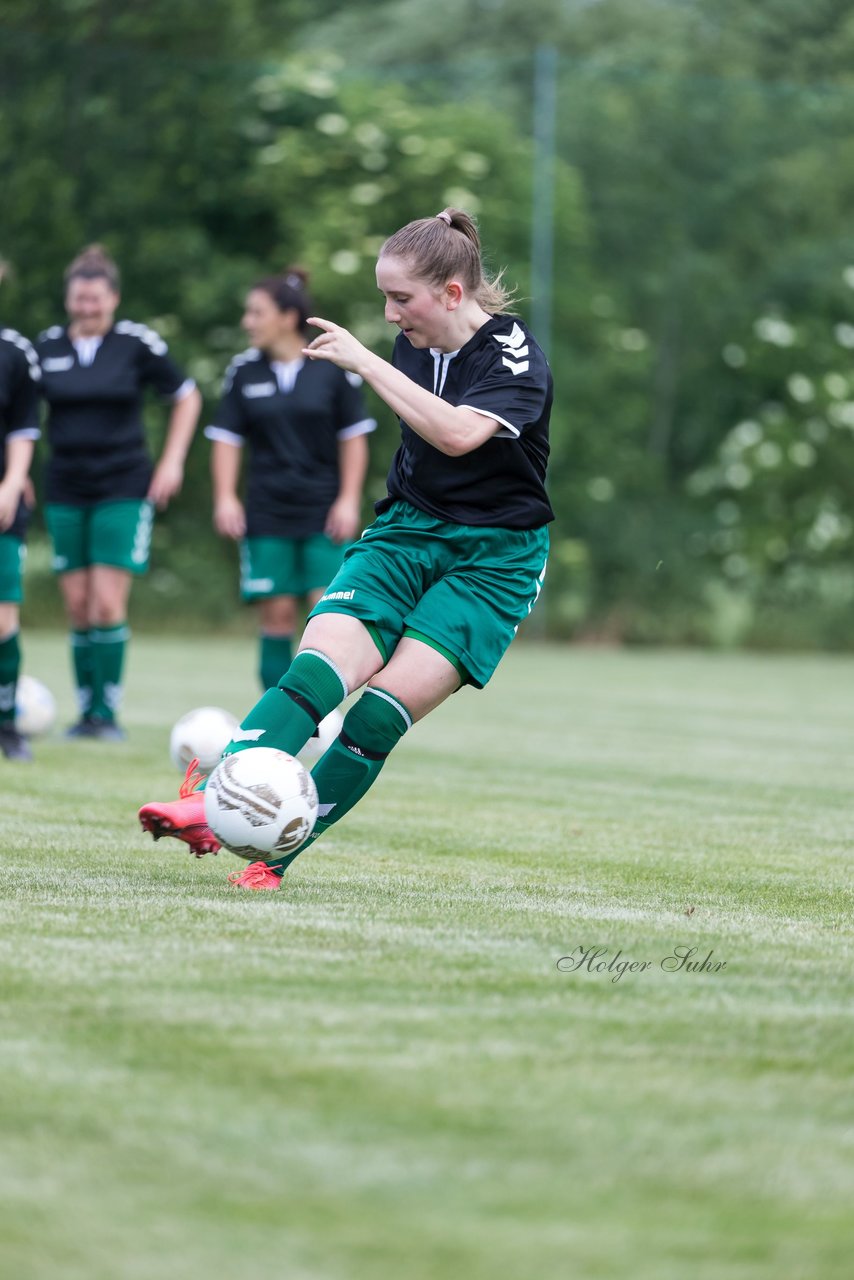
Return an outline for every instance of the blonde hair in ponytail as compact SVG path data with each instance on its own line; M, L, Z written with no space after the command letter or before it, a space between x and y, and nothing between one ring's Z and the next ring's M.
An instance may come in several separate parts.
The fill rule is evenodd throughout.
M435 288L440 288L452 279L458 279L478 304L490 314L501 314L510 309L516 291L506 289L502 283L502 272L492 278L487 277L483 269L480 240L475 220L462 210L449 207L432 217L412 221L388 238L383 245L378 256L393 256L407 261L414 274Z

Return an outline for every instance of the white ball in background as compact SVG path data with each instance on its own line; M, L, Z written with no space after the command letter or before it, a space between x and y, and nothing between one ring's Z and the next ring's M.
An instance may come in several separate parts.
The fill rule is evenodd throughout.
M185 772L192 759L197 758L202 772L209 772L218 764L223 750L231 740L239 722L233 714L221 708L213 706L204 706L188 712L179 719L171 730L169 751L173 763L180 772Z
M313 779L300 761L287 753L272 748L254 747L230 754L218 764L208 778L204 794L204 809L207 822L217 839L235 854L250 860L295 851L313 831L318 812L318 797Z
M34 677L24 674L18 677L15 710L15 726L20 733L26 736L38 736L47 734L55 724L57 716L57 705L53 695L46 685Z
M309 739L299 753L300 757L308 761L315 761L323 754L339 735L343 722L343 714L336 708L320 721L316 735Z

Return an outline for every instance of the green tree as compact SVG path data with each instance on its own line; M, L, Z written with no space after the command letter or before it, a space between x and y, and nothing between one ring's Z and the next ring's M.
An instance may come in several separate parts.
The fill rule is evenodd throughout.
M410 86L356 79L342 60L274 55L283 42L271 37L263 59L249 57L263 41L247 19L260 8L219 1L217 22L198 45L195 10L179 4L167 38L164 14L113 15L104 5L83 6L84 20L60 46L33 26L14 30L5 51L11 79L0 119L0 151L10 181L0 245L17 268L17 279L4 300L19 327L32 333L61 316L61 269L84 241L103 240L122 265L126 302L134 315L157 326L213 403L229 356L245 344L238 325L242 295L255 279L298 259L311 269L318 305L388 352L391 340L375 288L372 262L384 237L404 222L453 202L482 215L494 270L507 263L524 311L530 287L527 269L532 160L530 142L512 114L497 113L490 103L426 100ZM182 591L203 556L208 595L196 588L187 609L222 615L222 599L231 600L231 551L208 532L207 447L198 441L191 455L188 494L156 527L155 560L159 567L139 594L146 616L157 617L158 596L172 614L183 605ZM581 191L572 172L562 167L556 177L560 197L559 238L581 279L586 231ZM379 492L398 430L390 414L378 408L383 429L374 451L373 489ZM563 331L571 334L577 307L575 291L562 298ZM54 2L49 12L69 15L73 6ZM38 84L48 86L48 110Z
M531 50L546 38L560 51L557 152L580 182L587 231L580 301L588 305L586 327L560 321L555 377L568 403L568 428L558 421L551 484L558 513L549 599L567 625L580 618L613 634L643 639L715 638L735 631L718 617L720 600L731 603L732 585L715 550L716 518L689 478L715 466L734 425L754 414L759 381L730 366L725 355L765 312L798 315L805 334L820 335L835 316L834 289L854 250L850 225L854 24L848 3L826 0L807 9L791 0L765 0L755 5L609 0L594 4L538 3L520 23L518 7L495 0L433 6L427 15L407 0L385 4L370 36L359 36L358 5L303 34L305 40L346 40L351 60L370 59L386 74L410 74L413 47L450 96L501 92L503 103L527 120L531 96ZM779 568L767 562L738 588L754 603L739 612L739 630ZM807 512L815 501L816 472L794 466L789 499ZM800 354L820 377L827 360L819 345ZM557 256L561 288L577 262ZM786 503L773 515L788 546ZM451 51L434 72L442 41ZM555 566L565 582L555 599Z
M389 340L373 295L372 259L384 236L402 222L454 200L479 214L485 243L520 288L523 315L529 309L534 50L546 39L558 50L554 335L550 355L556 382L551 488L558 515L545 609L560 632L594 629L637 640L747 638L783 633L787 583L820 564L839 601L812 611L817 635L839 642L849 603L833 558L845 556L845 428L833 422L826 378L847 377L835 327L851 322L843 273L852 263L854 21L844 0L735 2L534 0L524 11L504 0L329 4L320 15L301 0L214 0L202 10L185 0L127 9L96 0L8 0L0 29L0 252L17 270L3 297L4 315L30 333L59 315L61 268L85 240L104 240L123 265L128 308L159 326L213 400L228 355L243 343L237 324L242 293L257 276L298 259L311 268L318 307L382 347ZM193 486L204 501L177 507L157 532L176 598L198 555L222 570L209 612L231 591L229 552L208 535L206 448L193 449ZM740 423L759 422L763 438L745 449L779 446L788 462L755 468L745 492L729 494L725 480ZM796 347L777 350L754 327L776 317L796 329ZM384 413L371 482L378 489L396 428ZM839 511L841 524L820 555L809 531L826 510ZM802 377L816 389L812 410L791 398L788 379ZM799 441L816 449L815 463L802 466L789 452ZM824 416L832 445L811 438L806 423Z
M185 0L156 0L145 6L115 6L104 0L11 0L4 6L0 36L0 253L13 267L2 297L3 317L29 335L62 318L62 270L87 241L103 241L121 264L126 312L159 327L178 357L210 392L216 368L210 357L209 331L233 303L273 237L274 221L268 200L247 191L255 153L243 130L248 95L272 40L282 48L281 21L305 6L252 0L213 0L202 8ZM160 592L170 612L179 606L188 580L211 582L209 598L199 588L184 607L219 615L230 590L230 556L210 533L206 447L199 441L192 450L185 496L156 528L155 571L136 601L140 617L155 616ZM45 564L43 577L33 574L28 609L53 617L56 598L36 534L32 564ZM202 576L197 566L202 557L212 569ZM152 421L162 427L163 415L152 414Z

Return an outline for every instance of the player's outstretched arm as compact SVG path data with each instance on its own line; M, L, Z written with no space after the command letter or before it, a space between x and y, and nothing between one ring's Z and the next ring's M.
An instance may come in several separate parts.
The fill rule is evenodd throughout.
M399 370L364 346L346 329L324 319L313 317L308 322L324 331L302 351L308 358L328 360L342 368L359 374L409 427L442 452L450 456L460 456L477 448L494 435L499 425L492 419L468 409L452 405L419 386Z

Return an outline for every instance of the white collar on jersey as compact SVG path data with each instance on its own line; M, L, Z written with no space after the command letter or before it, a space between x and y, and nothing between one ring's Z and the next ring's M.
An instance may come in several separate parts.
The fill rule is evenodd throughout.
M450 362L459 352L462 348L449 352L445 352L438 349L430 348L429 350L434 360L434 394L440 396L444 386Z
M293 389L298 374L306 361L303 356L290 361L271 361L271 368L275 374L279 389L283 393L289 392Z
M83 367L90 367L103 340L102 334L75 338L72 343L76 351L79 364Z

